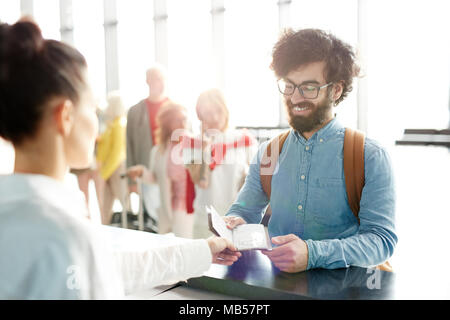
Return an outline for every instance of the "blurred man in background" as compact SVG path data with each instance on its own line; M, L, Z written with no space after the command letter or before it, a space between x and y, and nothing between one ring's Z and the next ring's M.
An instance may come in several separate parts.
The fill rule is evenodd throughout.
M143 165L148 169L150 161L150 152L153 146L156 145L155 133L157 128L156 119L156 115L164 104L169 100L166 94L166 73L164 68L158 64L146 70L146 80L149 90L149 94L147 98L142 100L137 104L131 107L128 112L127 118L126 141L126 164L127 168L137 165ZM144 205L144 212L150 213L150 216L157 217L156 213L151 211L156 209L159 196L157 187L143 184L141 194ZM129 179L129 192L137 192L137 185Z

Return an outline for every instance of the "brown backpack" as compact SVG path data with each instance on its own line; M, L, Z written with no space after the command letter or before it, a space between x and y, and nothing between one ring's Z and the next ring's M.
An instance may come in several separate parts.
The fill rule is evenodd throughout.
M344 173L346 185L346 189L349 205L359 224L359 218L360 202L365 179L364 168L364 150L365 136L363 132L355 130L346 127L344 141ZM260 178L262 187L269 200L271 195L271 184L272 178L278 158L281 153L284 143L290 133L289 129L273 139L268 145L263 155L260 167ZM260 223L267 227L272 213L270 204L269 204ZM392 268L388 261L376 267L384 271L392 271Z

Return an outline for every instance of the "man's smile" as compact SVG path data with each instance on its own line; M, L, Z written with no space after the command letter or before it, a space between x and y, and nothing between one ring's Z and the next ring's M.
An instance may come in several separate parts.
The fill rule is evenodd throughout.
M299 107L301 106L295 106L291 108L292 112L293 115L295 116L300 115L304 115L310 112L311 111L311 107L307 106Z

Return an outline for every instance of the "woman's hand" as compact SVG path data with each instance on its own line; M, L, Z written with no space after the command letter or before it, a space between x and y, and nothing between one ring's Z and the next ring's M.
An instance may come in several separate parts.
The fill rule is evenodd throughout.
M241 254L229 240L219 237L213 236L209 238L208 237L207 241L211 251L213 257L212 262L218 264L230 266L231 265L238 260L239 257L241 257Z
M134 181L138 178L143 176L146 169L145 166L141 165L136 165L127 169L127 173L128 177Z
M132 181L136 181L138 177L139 178L143 178L144 182L150 183L154 183L155 179L152 173L143 165L136 165L127 169L127 175Z

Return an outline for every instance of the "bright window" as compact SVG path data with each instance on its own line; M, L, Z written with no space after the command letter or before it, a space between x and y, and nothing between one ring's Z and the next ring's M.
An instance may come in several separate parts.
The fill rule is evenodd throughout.
M148 88L146 82L146 70L154 61L154 32L153 9L153 1L141 1L117 0L117 6L118 28L118 38L119 80L120 90L127 108L137 103L148 96Z
M210 12L211 8L211 0L205 0L187 1L183 0L167 0L168 20L168 74L169 92L170 98L182 104L187 108L192 121L195 125L197 122L197 117L195 111L196 100L202 91L211 87L213 83L212 65L211 58L211 16Z
M20 2L16 0L3 0L1 1L0 2L0 21L2 22L11 24L16 22L20 17L21 16L20 7Z
M49 39L61 40L60 24L59 0L47 0L45 1L33 1L34 11L34 17L36 21L39 25L41 29L44 38Z
M103 16L103 1L73 1L74 44L77 49L83 54L87 61L90 80L95 94L99 99L105 96L106 89L105 66L105 46L104 39Z
M405 0L391 1L384 0L380 1L369 1L369 84L369 131L385 143L393 145L394 141L401 138L404 128L419 128L442 129L447 128L449 121L450 55L450 23L448 5L447 1L432 0L428 1L414 0Z
M248 1L225 1L225 74L226 86L225 91L230 114L230 122L235 125L258 126L276 126L279 122L279 96L275 76L270 68L272 48L278 37L278 7L276 1L246 0Z

